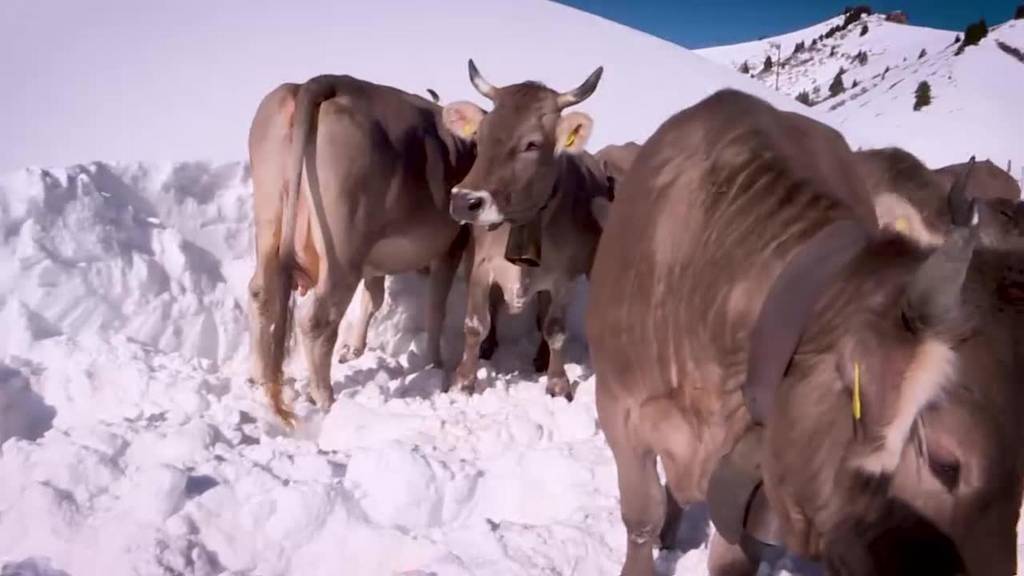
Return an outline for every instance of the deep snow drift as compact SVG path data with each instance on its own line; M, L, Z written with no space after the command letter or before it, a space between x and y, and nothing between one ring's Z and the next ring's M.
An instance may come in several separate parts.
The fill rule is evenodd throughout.
M476 397L439 394L442 373L420 368L417 351L424 339L420 308L424 280L412 274L389 281L389 300L373 325L371 341L383 349L334 370L339 401L323 421L302 396L297 399L303 420L295 436L284 436L245 379L244 297L252 250L248 181L242 165L181 164L172 166L95 164L59 171L22 170L0 179L2 242L4 339L0 359L0 563L7 574L175 574L435 574L612 573L620 560L624 538L618 515L614 465L596 425L592 382L579 341L571 347L569 375L584 382L573 405L546 396L542 379L525 370L538 336L527 331L519 342L502 346L494 363L485 363L492 389ZM461 290L455 290L445 347L448 357L458 352ZM506 323L501 336L515 335L528 322ZM678 568L700 564L699 549ZM697 543L703 539L699 513L694 527ZM302 380L303 366L298 361L291 368Z

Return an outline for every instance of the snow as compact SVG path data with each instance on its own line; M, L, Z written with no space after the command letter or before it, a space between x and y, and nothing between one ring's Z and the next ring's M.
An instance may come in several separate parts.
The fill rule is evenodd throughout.
M778 91L794 97L806 90L823 120L840 130L853 146L867 148L899 146L909 150L933 168L963 162L973 154L1005 168L1009 161L1012 175L1024 181L1024 115L1020 111L1020 95L1024 93L1024 64L998 48L996 41L1024 50L1024 21L1011 21L992 27L985 40L956 57L955 32L887 22L882 15L872 15L810 48L811 41L842 20L835 18L803 30L759 41L697 50L698 54L736 69L746 60L755 78L774 90L778 72ZM933 104L914 112L914 93L921 80L931 85ZM829 99L829 86L841 66L847 72L843 75L846 93ZM766 55L777 61L775 44L781 47L783 69L764 73L760 72ZM803 41L809 49L791 58L795 43ZM867 54L867 63L856 63L855 56L862 51ZM862 37L859 30L866 23L869 32Z
M432 3L383 0L365 3L310 0L295 9L270 0L180 0L155 6L128 0L99 0L87 3L0 2L0 68L5 84L19 89L0 91L0 135L17 146L0 146L0 172L28 166L62 166L99 160L118 162L200 160L227 162L245 158L248 127L261 97L283 81L300 82L321 73L349 74L425 95L428 87L436 90L444 102L467 99L483 103L468 81L467 60L472 57L490 82L499 85L533 79L566 91L578 85L600 64L606 71L597 92L580 108L596 118L592 141L595 151L606 144L645 139L668 116L725 85L743 88L793 110L798 105L675 45L553 2L526 0L520 2L451 0L440 9Z
M833 111L805 108L788 96L676 46L551 2L448 2L445 7L392 0L354 6L315 0L296 10L265 0L142 5L125 0L95 3L0 2L0 74L18 89L0 91L0 133L16 145L0 145L0 432L0 574L23 576L174 574L197 576L344 574L348 575L615 574L625 556L615 466L595 418L594 381L582 337L585 283L580 282L569 318L568 375L581 384L572 403L548 397L530 362L538 339L530 310L499 323L500 349L480 370L488 389L476 396L440 393L443 373L423 366L425 279L413 273L388 279L386 303L372 323L367 354L332 371L337 404L323 415L310 404L300 353L287 366L300 426L288 433L271 417L261 392L247 383L246 287L254 265L250 182L244 159L247 128L260 97L282 80L300 81L321 72L348 73L418 92L434 87L445 101L476 97L466 77L465 60L472 56L494 84L533 78L567 90L602 63L607 71L595 95L582 107L597 118L593 146L645 138L664 118L726 85L753 92L782 107L829 119L858 142L911 137L933 163L968 147L1024 162L1010 134L1013 118L994 124L1016 86L1020 65L986 43L953 60L938 47L934 59L909 64L899 71L907 86L920 74L934 79L935 104L913 117L904 91L883 97L882 87ZM684 553L661 553L658 574L706 574L708 513L698 505L688 514L680 541ZM442 352L450 366L460 356L465 292L458 281L450 299ZM867 38L890 38L882 48L871 47L871 66L900 41L916 52L917 40L879 26ZM1024 47L1021 27L1007 24L991 36ZM984 117L956 89L994 103Z
M625 538L619 515L615 466L596 421L593 380L582 341L583 286L569 319L568 375L581 383L574 403L548 397L529 364L538 339L530 313L500 324L498 353L481 371L490 388L476 396L440 394L443 373L422 365L424 279L415 273L388 279L386 304L371 326L370 352L333 370L337 404L324 416L306 398L305 370L297 353L288 367L300 390L294 398L301 422L294 434L284 433L246 377L245 288L253 264L249 181L244 164L90 164L60 170L22 169L0 177L0 264L4 283L0 306L7 327L0 342L0 562L4 574L338 574L614 574L623 559ZM689 531L689 554L663 554L663 574L688 573L706 558L707 516L699 510ZM458 285L451 298L444 348L450 362L459 356L464 289Z

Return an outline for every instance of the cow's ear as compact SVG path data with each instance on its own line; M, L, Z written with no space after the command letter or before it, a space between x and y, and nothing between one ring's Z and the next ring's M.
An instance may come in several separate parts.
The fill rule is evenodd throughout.
M875 197L874 205L879 228L893 230L909 238L920 245L930 247L935 247L941 244L943 240L942 236L930 230L924 221L919 210L912 205L904 198L892 193L882 193Z
M592 131L593 121L589 115L581 112L571 112L560 117L556 132L556 153L566 152L575 154L583 151Z
M470 141L475 138L480 124L486 112L478 106L468 101L459 101L448 104L443 108L442 115L443 122L446 128L460 139Z

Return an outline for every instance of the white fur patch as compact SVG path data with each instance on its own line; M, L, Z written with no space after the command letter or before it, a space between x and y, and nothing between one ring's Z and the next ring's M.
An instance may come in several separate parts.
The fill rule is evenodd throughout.
M887 192L875 196L874 203L876 215L880 227L895 230L925 247L937 247L944 243L943 236L931 230L924 222L919 211L904 198L895 194Z
M884 428L882 445L871 453L855 462L854 465L869 474L876 475L891 473L898 465L903 448L910 434L915 421L922 410L932 401L941 395L952 380L956 372L956 355L946 343L930 338L918 347L901 383L896 409L891 421Z
M468 332L472 331L482 335L484 335L484 325L480 318L474 315L467 315L464 326L466 331Z

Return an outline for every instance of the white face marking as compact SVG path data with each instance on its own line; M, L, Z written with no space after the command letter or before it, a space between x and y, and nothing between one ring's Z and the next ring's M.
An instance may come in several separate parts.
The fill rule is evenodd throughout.
M497 206L490 191L478 191L460 188L454 188L452 196L452 216L458 220L467 223L484 226L503 223L505 218ZM466 205L472 202L479 203L479 207L475 208L472 212L459 210L455 208L457 204Z
M862 470L873 475L890 473L898 466L902 450L910 434L915 420L928 403L941 396L945 389L952 381L956 374L956 353L946 344L936 340L927 340L919 346L911 363L902 381L895 412L890 422L885 426L883 434L884 442L880 447L855 463Z

